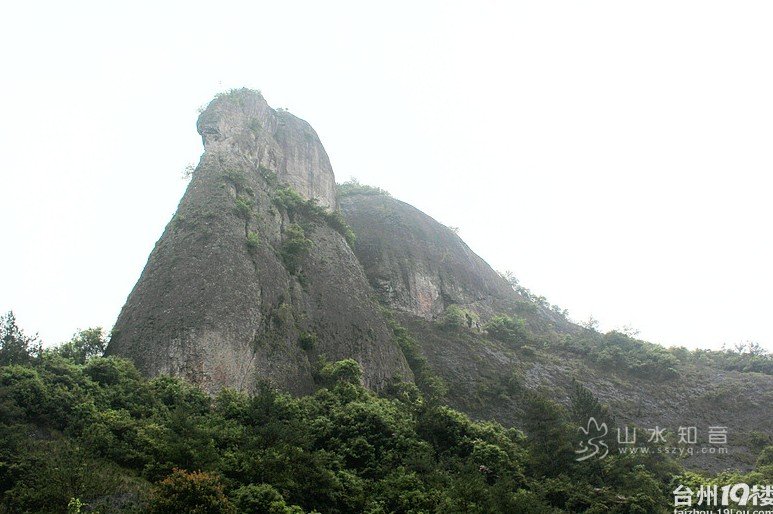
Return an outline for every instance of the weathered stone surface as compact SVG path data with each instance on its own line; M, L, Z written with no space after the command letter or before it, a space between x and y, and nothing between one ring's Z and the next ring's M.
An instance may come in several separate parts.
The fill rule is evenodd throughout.
M513 292L508 283L493 270L452 231L417 209L391 197L382 195L355 194L341 199L342 212L358 237L356 252L366 271L372 284L382 299L392 307L430 319L442 313L449 304L457 304L485 312L494 301L511 296Z
M510 284L467 246L455 232L414 207L389 196L377 194L351 194L339 200L342 212L357 236L356 252L371 284L383 302L395 309L416 315L429 320L436 318L450 305L454 304L478 313L482 322L496 314L515 314L526 319L531 328L540 331L555 330L572 333L578 328L554 313L534 304L513 290ZM524 315L518 308L527 302L534 313Z
M206 150L176 213L150 255L148 263L119 316L107 353L129 357L148 375L163 373L182 376L213 391L225 386L251 391L260 380L267 380L291 392L301 393L313 390L313 369L321 356L332 361L352 356L362 364L366 385L377 390L396 375L410 381L413 376L382 315L358 261L342 235L323 222L287 212L273 203L278 180L302 185L300 192L327 205L336 205L329 186L335 180L321 143L307 124L290 115L274 113L257 92L240 91L214 100L201 116L198 125ZM295 273L289 273L281 257L290 224L302 225L312 245ZM315 334L316 342L312 348L302 348L301 333ZM248 246L247 235L254 234L259 244ZM307 166L307 180L298 172Z
M748 468L754 460L750 442L770 431L773 377L756 374L724 371L687 360L679 365L678 375L669 381L603 366L586 355L580 337L573 351L564 343L589 333L544 304L516 291L447 227L409 205L385 195L355 193L336 200L333 173L323 147L308 123L270 108L259 93L243 89L214 99L197 122L206 150L175 215L155 247L116 324L107 353L129 357L148 375L167 373L184 377L213 392L226 386L251 392L262 379L299 395L313 390L315 369L321 357L331 361L352 356L363 365L365 385L378 390L395 377L412 380L413 375L384 318L379 301L395 311L395 317L415 339L428 365L421 373L431 372L449 386L447 402L473 416L523 426L524 390L537 390L565 405L575 378L611 407L620 422L644 427L727 426L730 432L730 458L697 454L686 461L689 466L717 471L724 466ZM354 251L326 217L283 207L276 194L281 184L289 184L302 195L332 209L338 205L357 236ZM522 318L530 332L529 345L506 344L485 335L485 322L498 313ZM481 325L453 331L434 321L452 304L477 313ZM285 250L301 226L310 247L293 265L287 263Z
M206 150L212 153L224 153L243 160L256 170L261 166L276 172L279 181L290 185L306 198L316 198L322 206L332 208L336 207L336 190L334 174L327 154L316 133L309 124L286 111L271 109L260 92L243 89L216 97L200 115L197 126Z

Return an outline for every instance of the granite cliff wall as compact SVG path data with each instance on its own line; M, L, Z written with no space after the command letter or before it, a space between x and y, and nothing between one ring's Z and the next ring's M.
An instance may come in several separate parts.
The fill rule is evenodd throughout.
M145 268L117 320L107 353L131 358L148 376L165 373L184 377L214 392L224 386L250 391L265 380L294 393L313 391L315 371L321 358L331 361L352 357L363 366L365 385L378 390L395 377L412 380L411 372L385 320L360 265L344 236L322 216L311 216L307 209L291 209L279 198L288 184L305 199L316 199L320 206L335 209L334 175L324 149L310 125L288 113L273 111L258 92L241 90L217 97L202 113L197 124L204 143L204 153L176 213L153 250Z

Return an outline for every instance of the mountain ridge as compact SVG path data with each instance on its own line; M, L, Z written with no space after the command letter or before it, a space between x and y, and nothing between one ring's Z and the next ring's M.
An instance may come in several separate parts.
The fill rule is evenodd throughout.
M566 405L576 380L613 408L620 420L637 425L668 423L673 431L688 423L723 424L731 430L731 456L691 455L687 462L693 467L716 470L727 464L747 468L753 460L756 434L765 433L773 421L763 405L773 403L773 378L769 375L711 368L713 364L614 332L603 334L578 325L509 282L472 251L456 233L419 210L372 187L345 184L335 189L335 178L324 148L310 125L288 113L272 110L260 93L242 89L215 97L196 122L206 149L175 214L156 245L141 276L117 320L106 354L129 357L146 376L168 374L183 377L213 393L225 387L253 393L265 382L294 394L308 394L319 386L319 371L325 363L353 357L363 369L362 383L376 392L413 380L429 394L479 419L495 419L509 426L521 426L525 420L523 395L529 390ZM728 404L727 397L744 391L751 398ZM715 421L706 416L705 409L717 409Z
M147 376L162 373L183 376L213 392L225 386L252 392L263 379L295 393L310 392L314 387L314 374L320 357L333 360L355 356L365 368L363 383L378 390L398 375L411 380L411 373L367 285L363 274L336 217L328 216L323 206L336 204L327 185L335 182L324 148L308 124L289 114L272 110L258 92L239 90L217 97L200 115L198 125L206 149L175 214L156 245L141 276L118 317L107 353L131 358Z

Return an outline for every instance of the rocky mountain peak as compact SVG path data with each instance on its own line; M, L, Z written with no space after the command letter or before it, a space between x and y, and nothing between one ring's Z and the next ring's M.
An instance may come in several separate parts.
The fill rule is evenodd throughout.
M635 426L726 426L735 439L736 463L748 464L748 441L769 430L771 394L772 378L743 368L711 368L685 351L672 352L616 332L604 334L577 326L543 299L513 287L468 247L453 230L380 189L356 184L342 184L337 202L332 165L314 130L304 121L284 111L272 109L259 92L243 89L217 96L202 113L197 124L206 149L175 214L153 250L113 329L106 354L130 358L147 377L163 374L183 377L212 393L226 387L254 393L266 383L295 394L306 394L325 384L334 362L353 358L362 368L362 384L375 391L397 391L399 382L414 382L420 389L479 419L494 419L512 426L524 425L533 393L568 405L578 382L612 410L620 422ZM725 465L719 455L694 455L702 467Z
M346 236L346 223L329 211L337 208L334 174L327 155L317 135L308 123L286 112L272 109L259 92L245 89L218 95L199 116L197 127L206 149L175 215L154 248L144 270L116 321L107 353L130 358L145 375L167 374L184 377L214 393L224 386L252 392L264 380L296 394L313 391L318 369L325 362L353 358L362 366L364 385L380 390L397 378L412 381L411 371Z
M222 159L239 159L255 170L265 169L275 173L280 182L289 185L307 199L315 198L322 207L336 208L335 178L329 158L316 132L308 123L284 110L276 110L270 107L261 92L244 88L221 94L213 99L198 118L197 127L207 153L218 155Z

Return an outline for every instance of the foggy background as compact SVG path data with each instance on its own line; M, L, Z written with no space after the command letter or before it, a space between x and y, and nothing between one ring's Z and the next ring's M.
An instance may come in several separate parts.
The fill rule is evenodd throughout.
M496 269L511 270L528 289L567 309L574 320L599 319L602 331L632 325L642 338L663 344L713 348L752 339L773 350L773 328L770 322L773 250L770 233L773 118L773 5L768 2L608 2L390 2L379 6L362 2L187 2L171 3L41 2L4 6L0 14L2 117L0 121L0 311L14 310L21 326L51 344L66 340L76 329L100 325L109 330L184 191L183 169L198 162L203 149L195 127L196 111L220 91L244 86L261 90L272 107L284 107L313 124L329 154L339 183L352 177L383 188L449 226L458 227L464 240Z

